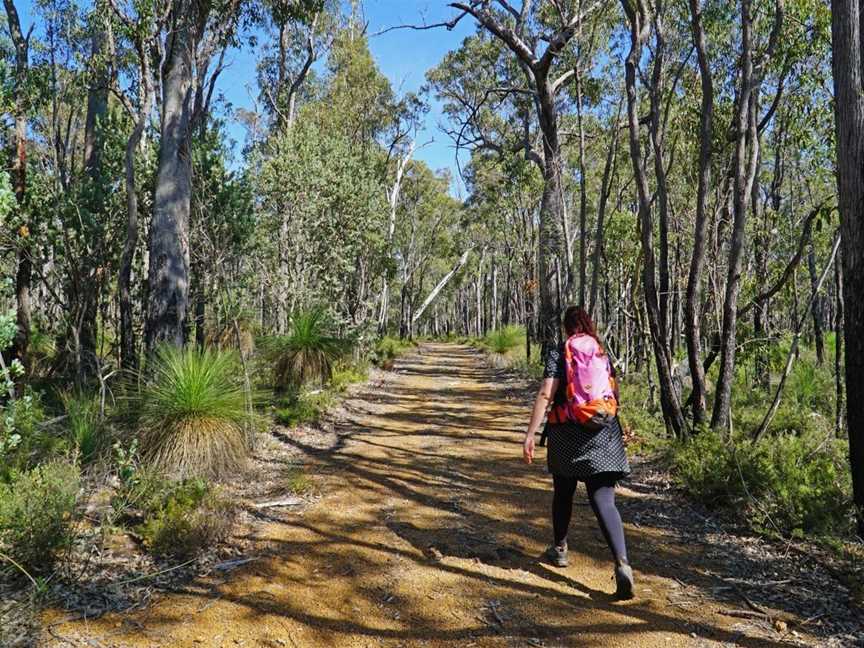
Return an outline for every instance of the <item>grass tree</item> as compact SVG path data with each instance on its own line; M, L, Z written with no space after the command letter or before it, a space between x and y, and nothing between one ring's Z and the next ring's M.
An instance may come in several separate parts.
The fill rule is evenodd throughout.
M325 312L319 308L308 311L295 313L291 319L289 335L278 343L274 367L276 388L280 391L299 388L308 383L323 383L331 378L334 364L345 351L347 342L330 333Z
M181 349L166 345L158 349L136 397L136 405L139 411L138 428L143 456L153 465L171 475L180 478L199 476L221 479L228 477L242 469L249 453L248 427L251 423L244 389L235 353Z

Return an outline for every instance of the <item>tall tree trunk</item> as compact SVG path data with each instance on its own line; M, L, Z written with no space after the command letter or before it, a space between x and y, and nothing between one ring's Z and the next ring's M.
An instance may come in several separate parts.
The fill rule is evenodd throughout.
M107 114L109 85L111 78L109 60L113 58L110 46L110 24L105 20L102 25L96 24L91 40L91 72L88 92L84 142L84 167L91 183L91 209L97 217L103 213L106 188L103 181L102 156L103 140L103 122ZM97 365L96 340L96 326L99 290L94 283L96 272L89 260L80 262L79 284L75 290L76 296L73 305L76 311L73 322L80 322L77 350L79 355L77 364L81 371L80 379L94 374ZM104 7L97 5L97 12L104 11Z
M864 47L859 0L832 0L832 60L835 102L838 193L842 232L844 322L847 406L847 418L854 503L857 515L859 537L864 538L864 83L862 67L862 51Z
M134 128L126 144L125 157L125 184L127 217L126 238L121 258L118 281L120 320L120 335L121 367L125 369L135 369L138 363L138 353L134 329L134 309L131 286L132 273L139 236L138 215L135 168L135 156L145 130L151 112L154 93L149 54L142 40L137 40L136 45L139 62L139 103Z
M403 178L408 164L412 158L416 142L411 141L406 152L397 162L394 184L388 194L388 224L386 238L388 252L392 260L393 254L392 244L395 230L397 211ZM378 332L382 337L387 333L389 302L389 278L385 272L382 278L378 320Z
M544 159L544 187L540 210L538 262L540 299L539 328L538 334L543 358L558 343L560 338L560 295L562 291L559 282L558 262L565 254L562 226L564 210L563 179L563 160L560 148L555 100L547 79L538 78L537 83L540 100L540 124L543 135Z
M579 305L586 305L587 289L587 243L588 239L587 224L587 170L585 160L585 133L583 115L583 97L581 72L579 68L580 62L576 63L575 80L577 99L577 119L579 134L579 167L580 179L579 183L580 193L579 225L580 245L579 272Z
M835 436L841 437L844 426L844 385L842 369L843 350L844 306L842 288L843 284L842 257L841 252L841 259L835 262L834 266L835 272L835 299L836 303L834 328L835 332L835 356L834 361L835 383Z
M650 111L649 130L653 152L654 168L656 183L656 196L658 208L659 258L658 268L659 274L659 317L661 337L664 346L668 347L671 326L670 321L669 303L670 291L668 234L669 230L669 204L665 162L664 129L661 118L661 108L663 80L663 70L665 51L665 40L661 18L663 9L662 0L658 0L654 16L655 40L654 57L650 93Z
M589 314L594 318L598 294L600 267L604 242L605 224L605 216L617 159L617 151L619 139L619 121L622 104L619 103L612 129L612 140L607 151L601 185L601 189L598 206L595 234L595 241L593 253L591 289L590 294Z
M14 341L14 350L20 361L29 369L28 355L31 321L31 305L32 261L31 256L32 234L25 204L27 181L27 112L28 108L27 89L29 66L29 33L25 36L21 28L19 16L13 0L4 0L8 24L15 51L14 102L14 130L13 151L11 163L12 181L18 211L19 231L12 234L12 238L18 242L18 250L15 289L17 308L17 330Z
M684 329L692 387L691 397L694 427L702 426L707 421L705 374L701 358L701 320L702 280L707 249L707 227L708 223L707 200L710 189L713 128L714 95L713 80L707 53L706 39L702 23L702 12L699 0L689 0L693 38L696 47L699 66L702 95L700 118L700 139L699 168L693 250L690 263L684 308L685 324Z
M667 429L677 436L682 436L687 430L678 394L673 383L666 339L661 327L660 310L655 276L656 266L654 249L649 187L642 155L639 133L638 98L636 87L637 70L643 46L649 34L650 25L647 21L647 13L641 1L635 7L627 0L622 0L622 5L630 23L631 45L625 64L625 83L627 96L630 152L637 188L639 207L639 221L643 260L642 280L649 332L657 368L661 405Z
M741 21L742 35L741 76L735 125L736 142L734 164L733 223L729 249L727 279L723 309L720 358L720 368L711 424L714 429L727 428L730 420L731 394L734 377L737 323L737 303L740 290L740 276L746 236L745 228L750 199L752 179L755 173L755 162L758 156L758 136L756 132L755 107L752 100L753 81L752 30L751 0L741 0Z
M193 108L193 66L195 42L196 4L190 0L179 0L175 6L171 27L166 44L166 58L162 73L163 87L160 148L149 245L149 294L145 341L148 352L161 343L183 346L189 299L189 223L192 183L190 127Z

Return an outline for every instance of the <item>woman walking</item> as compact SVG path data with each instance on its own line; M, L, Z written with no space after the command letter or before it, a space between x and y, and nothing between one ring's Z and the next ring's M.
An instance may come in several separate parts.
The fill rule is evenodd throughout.
M547 554L552 563L561 567L568 566L567 533L572 513L574 494L579 481L585 482L591 507L615 561L616 596L623 599L633 597L633 573L627 557L622 521L615 504L615 487L618 480L628 475L630 471L620 426L616 417L618 396L612 366L597 336L594 325L584 308L572 306L565 311L564 325L568 340L549 352L545 362L544 378L537 396L523 447L524 460L530 464L534 459L535 435L546 417L548 439L547 466L553 478L552 516L554 541Z

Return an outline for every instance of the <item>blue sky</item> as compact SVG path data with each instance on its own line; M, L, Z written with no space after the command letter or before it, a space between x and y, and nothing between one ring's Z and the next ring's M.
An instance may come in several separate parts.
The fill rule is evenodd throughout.
M424 82L426 71L437 64L447 52L457 47L474 29L473 23L466 18L452 32L442 28L422 31L410 30L397 30L370 38L370 49L380 69L398 93L417 91ZM373 35L389 27L406 24L430 24L450 19L455 11L448 8L446 0L363 0L364 15L368 23L368 33ZM256 58L259 54L248 47L229 55L230 66L220 78L218 89L234 107L253 108L252 98L257 94L255 76ZM442 120L440 105L433 102L417 144L427 144L416 152L416 157L424 161L433 169L450 169L455 179L453 190L457 193L461 190L452 142L437 126ZM26 31L33 20L32 0L16 0L23 26ZM229 135L241 145L246 131L238 124L230 124ZM38 25L35 31L38 37L40 30Z

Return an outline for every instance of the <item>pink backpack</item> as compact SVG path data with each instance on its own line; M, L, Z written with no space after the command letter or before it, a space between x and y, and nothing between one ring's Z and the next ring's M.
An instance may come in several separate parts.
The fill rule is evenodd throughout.
M567 419L594 430L599 430L612 422L617 414L616 385L609 359L600 345L591 335L577 334L569 338L564 344L567 401L563 408Z

